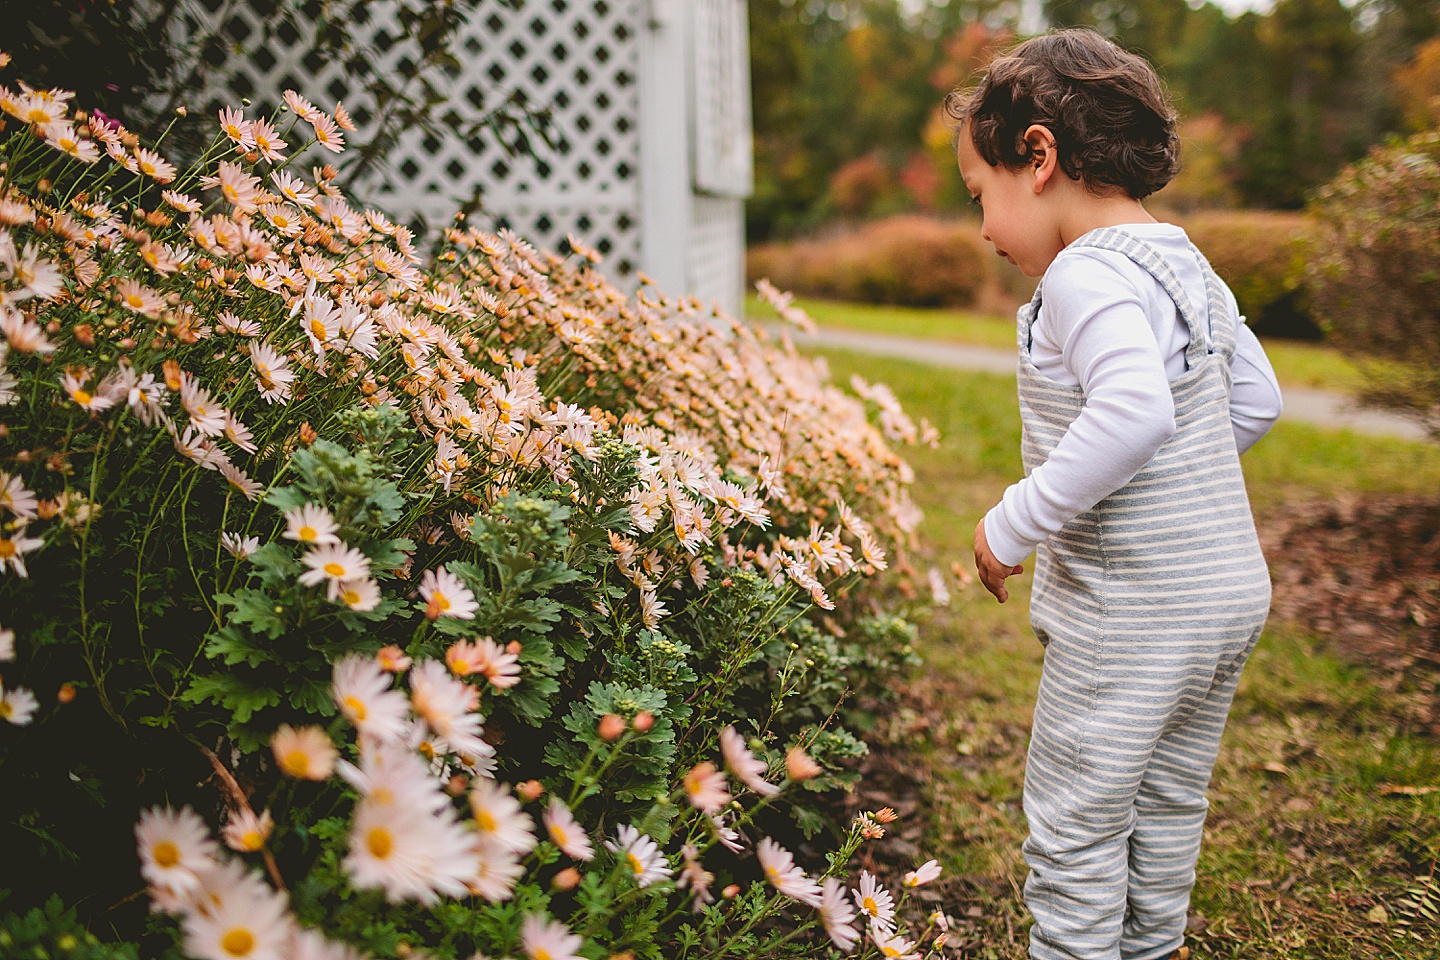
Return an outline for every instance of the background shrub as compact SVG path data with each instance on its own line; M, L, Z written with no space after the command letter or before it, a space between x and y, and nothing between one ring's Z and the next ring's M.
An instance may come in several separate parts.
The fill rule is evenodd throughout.
M1369 378L1366 400L1415 415L1434 432L1440 433L1440 237L1440 134L1433 130L1377 149L1320 190L1310 208L1311 220L1306 246L1305 279L1309 301L1334 342L1358 359Z
M1204 212L1175 218L1234 292L1240 310L1253 330L1262 335L1317 339L1323 334L1306 309L1301 290L1301 259L1299 243L1305 221L1302 214L1276 211L1241 210Z
M897 216L870 223L845 232L784 244L769 244L752 248L747 255L747 273L751 280L767 278L780 287L813 297L896 305L968 307L976 304L985 288L996 280L976 225L962 221L946 221L920 216Z

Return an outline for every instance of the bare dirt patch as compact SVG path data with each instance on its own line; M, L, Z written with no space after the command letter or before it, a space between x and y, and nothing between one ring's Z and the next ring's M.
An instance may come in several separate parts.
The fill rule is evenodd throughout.
M1326 641L1337 654L1365 666L1377 683L1389 689L1413 694L1414 722L1433 735L1440 735L1440 497L1388 496L1345 494L1326 501L1306 500L1267 510L1257 521L1274 583L1271 618L1289 622Z

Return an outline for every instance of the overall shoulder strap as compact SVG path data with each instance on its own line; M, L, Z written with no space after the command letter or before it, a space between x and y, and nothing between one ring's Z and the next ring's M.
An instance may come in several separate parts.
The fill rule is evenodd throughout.
M1208 353L1205 331L1216 314L1214 292L1211 288L1212 271L1204 264L1208 292L1207 317L1201 317L1161 252L1148 243L1119 228L1107 227L1089 231L1070 245L1104 249L1124 255L1154 277L1174 303L1188 329L1189 341L1186 352L1186 369L1194 369L1202 362Z
M1227 301L1223 282L1199 249L1191 242L1190 247L1200 264L1205 278L1213 349L1222 355L1228 363L1236 350L1238 318L1233 318Z

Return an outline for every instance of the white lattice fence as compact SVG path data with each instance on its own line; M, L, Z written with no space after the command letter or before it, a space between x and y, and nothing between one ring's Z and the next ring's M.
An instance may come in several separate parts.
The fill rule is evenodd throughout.
M463 140L413 131L404 136L380 166L351 186L356 193L404 220L423 218L432 225L445 225L457 207L480 189L486 211L502 226L510 226L540 245L556 248L568 231L606 254L611 276L629 278L640 261L638 98L636 73L639 0L511 0L510 4L481 3L460 30L453 47L461 66L435 79L457 113L472 119L518 90L532 106L550 106L558 142L553 152L536 140L536 156L509 156L487 132ZM257 0L202 0L177 41L201 35L218 26L236 51L211 78L204 97L211 111L247 95L258 108L274 108L287 86L319 102L344 100L361 129L353 138L364 143L376 130L376 105L342 63L307 54L313 46L304 15L291 19L261 14ZM377 72L398 78L406 58L419 55L403 38L391 1L378 0L361 6L361 18L350 29Z

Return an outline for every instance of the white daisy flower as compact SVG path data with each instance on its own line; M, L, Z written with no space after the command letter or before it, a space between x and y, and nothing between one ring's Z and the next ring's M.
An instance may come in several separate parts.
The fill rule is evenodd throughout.
M249 342L249 349L256 386L262 398L269 403L282 402L289 399L294 375L283 355L261 341L256 340ZM244 332L243 327L237 327L237 332Z
M234 557L240 560L248 559L260 546L258 537L243 538L238 534L231 532L223 532L220 539L222 547Z
M232 811L222 833L225 843L230 849L244 853L253 853L262 849L274 829L274 821L268 809L257 816L252 810Z
M886 932L887 936L894 933L895 906L893 896L868 870L862 870L858 889L852 891L852 897L860 912L865 915L872 928Z
M516 883L525 873L525 869L518 856L502 849L487 845L482 839L476 837L475 846L479 866L474 876L467 881L467 887L475 895L484 897L493 902L501 902L510 898Z
M29 725L38 707L38 702L32 691L24 688L17 688L7 691L0 687L0 719L17 726Z
M88 371L80 374L66 373L61 380L61 385L72 401L83 409L92 414L101 412L114 404L115 399L102 393L93 393L86 388L89 377Z
M907 887L917 887L928 883L939 877L942 871L937 860L931 859L915 870L907 872L902 879L902 884Z
M448 804L434 811L405 806L374 803L367 800L358 804L350 833L350 851L344 862L351 884L358 889L381 888L390 903L413 899L427 905L437 903L441 897L463 897L468 891L466 882L476 874L480 864L471 839Z
M583 943L582 937L572 934L562 922L549 919L539 914L529 914L522 923L521 940L522 949L531 960L584 960L578 952Z
M338 526L328 511L322 505L307 503L299 507L285 512L284 517L287 523L287 529L281 536L305 544L316 546L341 543L336 533Z
M882 931L871 926L870 933L871 940L878 949L880 956L900 960L920 960L921 954L915 951L916 942L906 940L902 937L889 932Z
M356 612L367 612L375 609L379 604L381 597L378 583L370 577L342 582L337 589L335 600Z
M820 885L806 875L802 869L794 864L793 855L769 837L764 837L757 846L756 852L767 880L778 892L818 909L822 904L822 893Z
M18 517L32 519L36 517L38 502L36 495L31 491L25 488L20 477L0 470L0 509L6 509Z
M638 886L645 887L656 881L668 878L672 872L667 860L654 840L626 823L617 829L617 842L605 841L605 847L621 858L629 869Z
M194 378L187 374L182 378L180 394L181 403L188 415L193 428L203 435L212 437L221 435L224 431L227 411L210 397L209 392L202 388Z
M534 820L524 812L509 786L486 778L478 778L473 781L469 795L470 806L477 832L487 849L497 849L522 856L530 852L537 843Z
M409 702L404 693L391 687L391 679L371 657L353 654L340 659L333 667L332 693L338 708L363 735L383 740L401 738L408 728Z
M271 741L272 752L281 771L292 778L319 781L327 779L334 770L338 752L327 734L319 726L307 726L296 729L284 723L278 729Z
M473 619L478 606L473 594L460 579L441 566L434 570L426 571L419 587L419 592L426 602L426 615L432 619L445 616L461 619Z
M413 667L410 674L411 706L438 737L440 749L479 761L487 760L495 755L494 747L481 738L483 716L476 711L479 705L479 690L450 676L445 665L438 660L427 660Z
M243 470L236 467L227 460L219 464L219 472L231 485L235 489L251 501L255 501L258 497L259 493L264 489L263 484L248 477Z
M725 764L733 776L759 796L770 797L779 793L779 787L766 781L764 777L768 765L753 756L739 733L731 725L721 730L720 741Z
M10 662L14 660L16 656L16 635L14 630L6 628L0 628L0 662Z
M135 833L143 878L151 885L181 894L200 890L200 874L214 865L218 850L206 825L189 806L178 810L155 807L143 812L135 828Z
M205 909L189 911L183 919L185 952L198 960L279 960L293 930L293 922L289 916L285 899L261 883L242 880L220 894L219 902L206 902Z
M44 544L43 539L23 536L23 529L8 537L0 535L0 572L4 572L8 565L21 578L28 578L28 573L24 560L24 555L35 550Z
M576 860L589 861L594 857L593 847L587 834L574 819L573 815L567 806L557 797L552 797L548 807L542 818L550 839L568 856Z
M730 800L724 774L716 769L714 765L708 762L701 762L691 769L683 778L683 785L688 798L693 806L710 815L717 814Z
M845 952L849 953L861 936L852 923L856 915L847 897L844 884L836 878L830 877L823 880L820 914L827 933L836 947Z
M328 597L336 600L342 583L368 577L370 571L368 558L357 549L338 543L319 546L302 557L302 562L311 569L299 576L299 583L311 586L327 581Z

